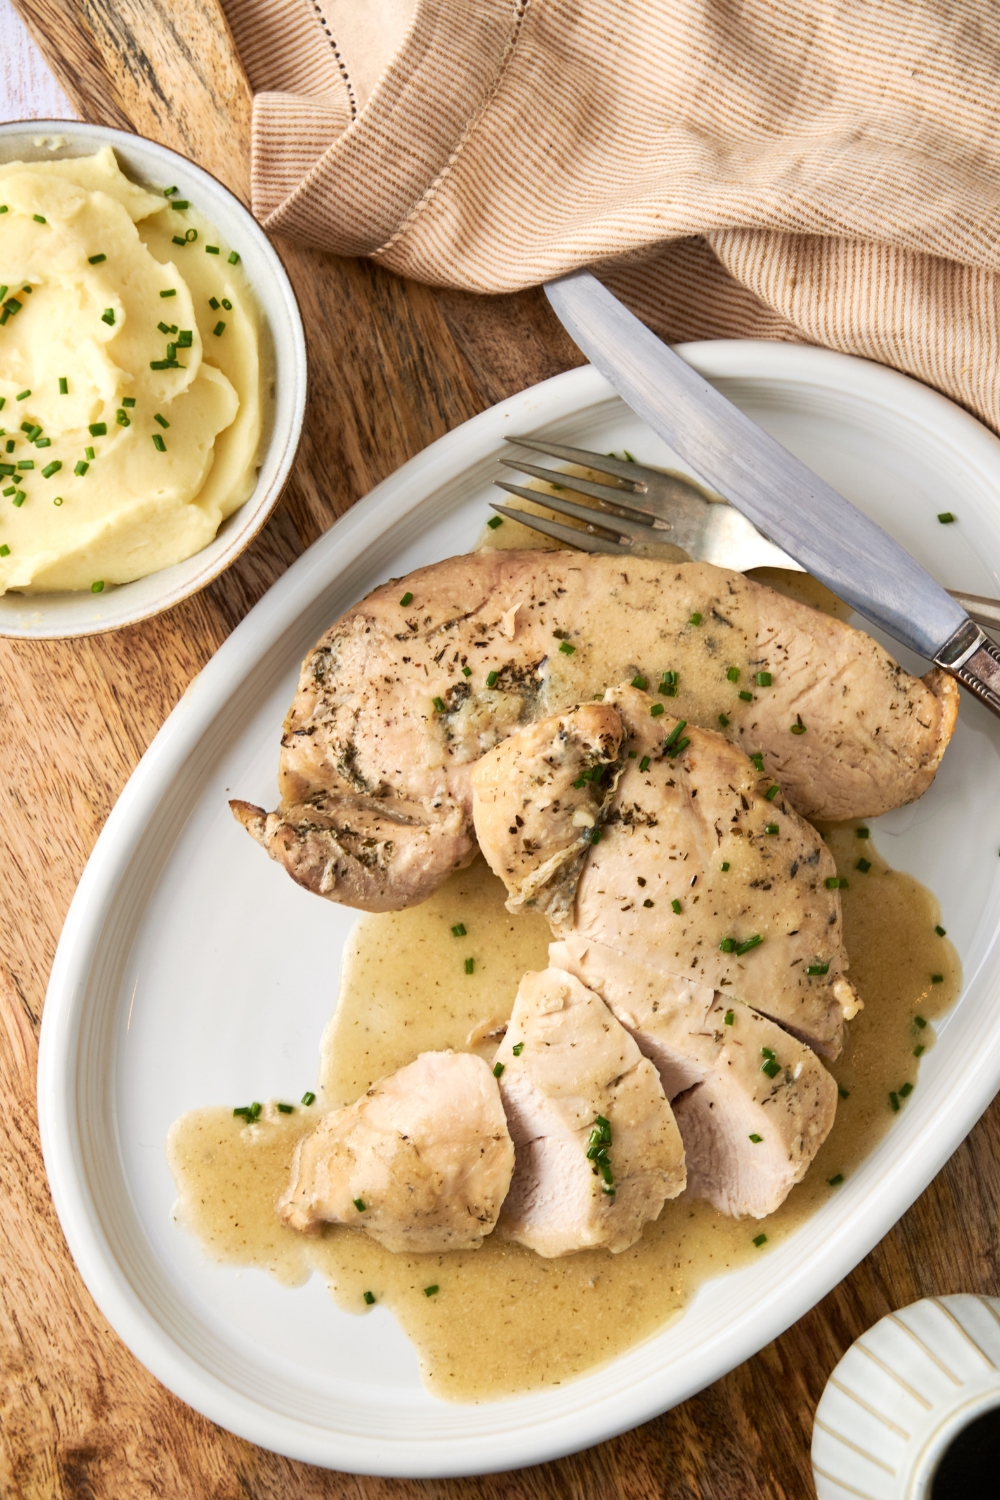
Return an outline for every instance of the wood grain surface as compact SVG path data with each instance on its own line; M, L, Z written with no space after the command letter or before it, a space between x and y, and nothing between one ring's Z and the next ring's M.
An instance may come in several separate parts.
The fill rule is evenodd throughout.
M0 1495L3 1500L145 1500L188 1496L218 1500L473 1500L758 1500L796 1500L813 1495L809 1457L813 1409L830 1370L853 1339L886 1311L929 1293L1000 1291L997 1203L1000 1192L1000 1108L994 1105L918 1203L852 1275L783 1337L685 1405L618 1439L562 1461L518 1472L457 1481L398 1481L351 1477L284 1460L214 1427L161 1388L109 1330L72 1265L47 1191L33 1099L37 1040L47 978L66 909L99 830L141 754L190 681L253 603L296 556L369 488L435 438L494 402L581 361L537 292L492 300L439 292L395 279L370 264L345 262L283 242L278 247L299 295L310 345L311 399L305 441L284 501L261 536L227 573L195 599L134 629L77 643L0 643L0 820L4 865L0 919L0 1233ZM89 120L137 130L197 159L246 197L250 96L216 0L16 0L20 11L72 103Z

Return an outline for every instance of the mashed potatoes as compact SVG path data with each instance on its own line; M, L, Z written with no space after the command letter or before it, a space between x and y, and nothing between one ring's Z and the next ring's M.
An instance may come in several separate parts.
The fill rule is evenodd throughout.
M238 257L194 208L129 182L109 146L90 158L0 166L0 592L97 589L135 579L190 557L214 537L222 520L247 499L255 485L262 425L259 315Z

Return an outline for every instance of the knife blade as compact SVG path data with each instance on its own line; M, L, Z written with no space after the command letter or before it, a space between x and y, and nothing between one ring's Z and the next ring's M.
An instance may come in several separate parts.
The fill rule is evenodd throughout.
M962 607L890 536L744 414L645 326L593 275L582 270L546 284L545 291L555 313L574 341L629 405L705 481L720 492L764 534L857 611L921 655L946 668L1000 717L1000 653Z

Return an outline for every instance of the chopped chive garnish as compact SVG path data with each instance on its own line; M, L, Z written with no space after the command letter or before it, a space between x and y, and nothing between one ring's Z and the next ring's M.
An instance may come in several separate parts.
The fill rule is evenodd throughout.
M16 400L20 401L25 399L31 395L31 389L25 389L16 396Z
M644 773L648 768L650 764L650 757L648 756L643 756L639 762L639 770Z
M52 441L50 438L42 436L35 439L34 444L36 448L43 449L52 445Z
M855 868L863 873L867 873L871 870L872 866L871 862L867 859L861 858L856 863Z
M760 1143L764 1140L762 1136L755 1132L749 1134L749 1140L753 1143Z
M741 690L738 695L741 700L749 702L752 701L753 696L751 692L745 690Z
M493 1076L498 1079L499 1079L505 1070L505 1066L503 1063L497 1062L493 1069Z
M898 1095L895 1091L890 1091L889 1096L890 1105L894 1113L895 1112L899 1112L900 1106Z
M181 235L176 235L172 237L172 243L181 246L185 246L187 242L185 236Z
M669 753L672 757L675 757L684 751L690 743L690 738L686 736L677 742L674 746L670 748Z
M74 474L81 477L87 474L89 468L89 464L81 459L75 466L74 470Z
M103 592L105 585L103 580L96 580L91 585L91 592L96 594ZM259 1113L259 1106L257 1106L258 1111Z
M136 404L136 399L131 397L124 397L122 400L122 406L126 408L134 408Z
M728 1026L733 1026L735 1018L734 1011L730 1009L725 1013L724 1020L724 1024Z
M157 325L159 331L165 335L167 335L174 331L172 326L166 324L161 320Z
M226 323L220 320L215 326L212 331L215 336L221 336L225 329Z
M307 1091L302 1097L301 1102L304 1106L311 1106L315 1101L316 1097L315 1093L311 1091Z
M177 186L172 186L163 190L163 195L168 198L171 197L178 192Z
M844 1181L844 1177L842 1173L837 1173L828 1180L828 1185L832 1187L838 1186Z
M755 1247L760 1247L767 1242L767 1236L764 1232L754 1237L752 1242Z
M720 945L720 951L727 953L733 953L736 949L737 944L734 938L728 937L721 940Z
M158 452L166 452L166 446L164 440L160 434L152 434L152 441Z
M89 431L92 436L99 436L106 435L107 429L106 423L102 422L89 423Z
M4 205L0 205L0 213L4 213L8 212L8 207L5 203Z
M932 974L931 979L931 984L936 984L943 983L944 978L943 974Z
M245 1107L235 1107L232 1112L233 1116L242 1118L249 1124L250 1114L249 1108L244 1106Z
M928 1025L926 1019L919 1015L915 1015L913 1018L915 1024L918 1028L923 1029Z
M782 1071L780 1063L774 1058L770 1058L763 1063L760 1070L767 1076L772 1079Z
M576 648L567 641L564 640L560 643L559 650L562 653L567 655L574 654Z
M190 205L189 200L175 199L170 204L171 208L179 211L183 211L188 209Z
M439 697L434 697L432 701L435 709L438 713L442 713L446 712L446 706L443 700ZM154 436L154 442L156 440Z
M499 676L499 672L495 671L490 671L487 675L485 682L486 687L489 689L493 688L498 680Z
M797 716L797 722L790 726L790 732L796 735L803 735L806 731L806 727L800 716Z
M92 256L88 257L88 264L95 265L104 262L107 258L106 254L102 253L99 253Z
M677 671L665 671L662 675L660 684L657 691L660 695L667 696L676 696L676 689L679 679Z
M759 686L768 686L772 685L772 673L765 671L759 671L756 675L756 681Z
M913 1084L908 1081L898 1089L900 1097L906 1099L913 1090Z
M10 547L6 544L2 544L0 547L0 557L5 557L10 555Z
M180 330L177 337L177 348L191 348L193 344L193 330Z
M173 364L176 360L177 347L176 343L172 342L167 344L166 351L166 355L167 361Z
M826 889L835 889L848 888L848 882L845 878L835 877L828 877L825 882Z
M779 834L780 830L779 825L772 823L765 825L765 834L772 836Z
M671 902L671 907L675 914L680 914L682 910L681 902L675 898Z
M6 452L9 454L14 452L16 446L14 440L8 440L5 445Z
M154 419L162 428L166 429L170 427L170 422L159 413L154 414ZM91 428L91 432L95 429Z
M424 1295L428 1297L435 1295L439 1292L439 1286L436 1284L423 1288Z
M198 230L192 227L185 232L185 242L192 243L198 239Z
M161 298L168 298L176 295L176 289L164 289L166 290L161 290L159 294Z
M640 675L636 675L631 681L631 686L644 691L648 685L647 679Z
M730 720L723 712L718 715L718 723L723 727L728 727Z
M702 614L696 612L691 615L688 623L696 627L702 623Z
M474 971L474 959L471 957L467 957L464 962L464 971L466 975L471 975Z
M734 666L728 669L726 674L727 680L733 683L738 682L740 675L740 670Z
M870 829L867 827L858 827L855 831L856 837L860 839L868 839L870 836Z
M210 254L217 255L221 252L219 246L209 245L205 245L205 252Z
M913 1050L913 1057L919 1058L925 1050L925 1046L922 1044L918 1044Z
M50 478L62 468L62 462L58 460L53 460L43 468L41 472L43 477Z
M498 516L494 516L487 521L487 525L489 529L494 530L503 524L503 518Z
M727 862L722 862L721 867L720 866L722 872L728 872L730 868L730 864L727 860Z
M223 309L227 311L231 311L233 305L228 298L223 298L221 304Z
M664 712L664 706L658 702L651 705L650 711L650 715L654 717L661 716Z
M954 514L950 512L943 512L938 514L937 518L941 524L948 524L954 522L955 518Z
M16 485L13 484L3 489L2 493L5 498L16 493Z
M93 447L85 447L85 457L88 461L92 461L95 459L96 455L95 451Z
M376 1300L375 1296L370 1290L366 1290L363 1294L363 1299L366 1304L370 1306L375 1304Z
M366 1211L366 1205L363 1199L359 1198L352 1199L354 1205L358 1212L362 1213Z
M628 759L637 759L637 750L628 750Z
M459 923L451 927L452 936L459 937L467 936L467 929L463 923Z
M754 935L743 942L736 945L735 950L737 956L741 956L762 943L764 938L760 935Z
M228 263L233 264L239 263L240 257L238 253L234 250L232 250L228 258Z
M461 670L463 676L467 678L472 675L471 670L468 666L463 666Z
M209 298L209 306L214 310L218 310L221 304L219 302L215 297Z
M124 409L119 408L116 413L116 421L117 425L124 427L130 426L130 419Z
M110 326L115 325L115 314L114 309L109 307L110 308L105 309L101 316L101 320Z
M68 381L67 377L60 377L58 383L59 394L68 394Z
M850 1091L842 1086L838 1086L838 1094L843 1099L850 1097Z
M17 462L17 470L34 470L34 460L22 460Z
M664 743L664 749L668 751L673 747L687 724L687 720L677 720L675 727Z
M512 1048L512 1053L515 1057L521 1055L524 1047L524 1042L516 1043Z
M286 1103L277 1103L276 1106L278 1112L285 1114L290 1114L294 1112L294 1106Z
M63 498L60 496L56 496L53 500L53 504L58 507L63 505Z
M17 490L13 498L12 503L16 508L20 508L23 504L26 498L26 493L22 490Z
M412 602L414 595L408 591L401 598L399 602L402 607L407 607Z
M0 475L7 477L12 477L16 472L14 464L0 464Z
M46 218L39 214L35 213L33 216L33 221L42 224L46 224L47 222Z
M943 938L946 934L946 929L939 925L936 925L934 931L935 929L936 934Z
M774 784L769 788L765 794L765 799L772 802L778 794L780 789L778 785Z
M830 965L827 963L807 966L806 971L807 976L822 976L828 974Z

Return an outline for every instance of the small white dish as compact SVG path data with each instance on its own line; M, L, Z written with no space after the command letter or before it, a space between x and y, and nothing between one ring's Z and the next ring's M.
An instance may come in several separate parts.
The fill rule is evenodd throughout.
M158 189L173 183L203 211L229 245L237 247L262 313L271 378L264 390L264 432L257 483L252 494L222 525L212 542L186 561L102 593L0 594L0 636L33 639L77 637L114 630L160 613L208 585L243 551L271 515L286 482L297 450L305 411L307 376L305 339L296 297L275 249L247 209L218 180L186 158L155 142L114 129L67 120L6 123L0 126L0 162L61 159L91 154L110 144L125 174L138 183Z
M383 580L475 546L485 521L506 433L535 433L599 451L628 449L644 462L671 464L672 455L588 366L525 391L451 432L392 475L299 558L235 630L174 710L127 785L95 846L68 915L50 980L42 1028L38 1099L44 1154L55 1203L76 1263L103 1313L140 1360L176 1394L219 1424L280 1453L345 1471L416 1477L471 1474L535 1464L604 1440L682 1401L770 1342L848 1273L917 1197L969 1130L1000 1085L1000 722L965 696L955 739L927 796L876 821L873 834L893 867L913 873L936 893L966 973L963 993L921 1064L918 1086L886 1137L818 1212L747 1267L703 1284L679 1320L602 1368L561 1385L503 1401L464 1405L436 1401L420 1384L416 1354L387 1308L357 1318L335 1306L319 1278L292 1292L261 1273L216 1265L170 1217L176 1194L163 1147L171 1121L193 1106L246 1098L297 1097L315 1081L320 1038L335 1001L341 954L357 914L302 891L253 845L228 811L228 795L274 806L280 730L304 653L343 610ZM924 387L884 368L814 348L751 341L692 344L681 351L698 370L891 532L944 584L995 596L1000 562L1000 442L969 415ZM957 514L955 526L937 523L942 508ZM904 666L927 668L902 651Z
M925 1298L881 1319L852 1345L830 1376L815 1414L812 1460L818 1500L844 1500L844 1496L860 1496L867 1500L928 1500L940 1458L961 1430L986 1412L1000 1407L1000 1299L964 1294Z

